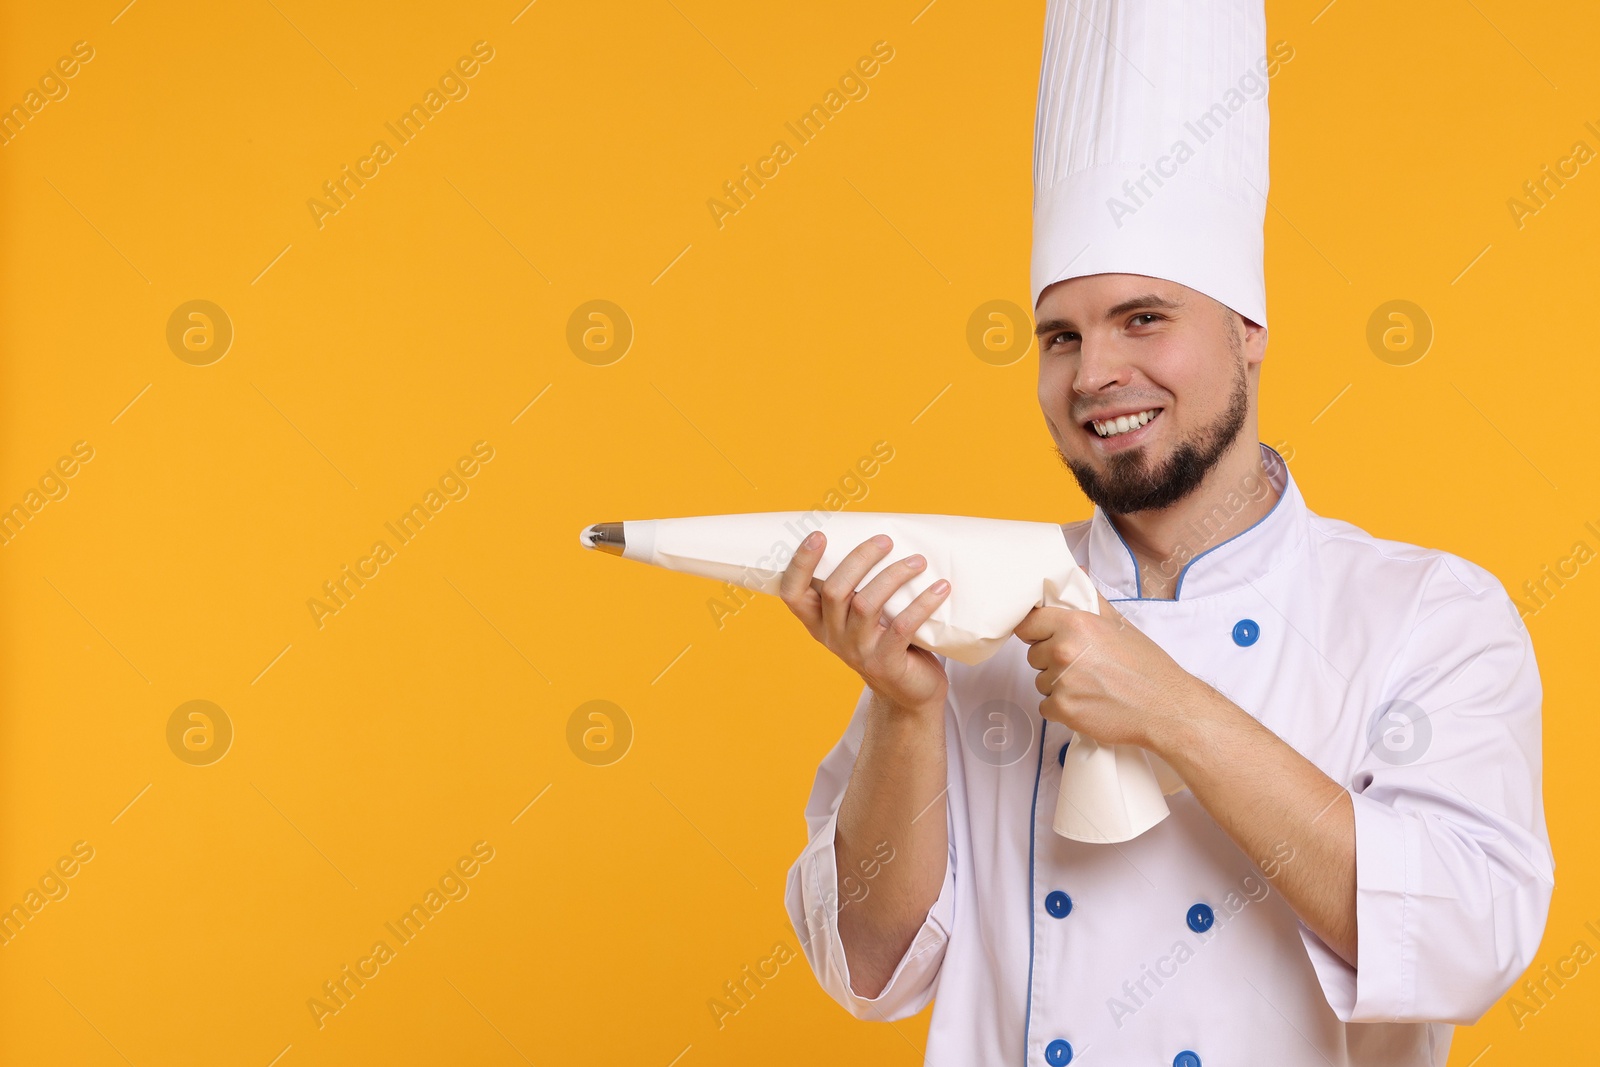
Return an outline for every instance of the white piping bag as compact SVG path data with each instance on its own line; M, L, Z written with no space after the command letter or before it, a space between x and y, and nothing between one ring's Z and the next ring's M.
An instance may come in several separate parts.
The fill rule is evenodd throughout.
M825 579L853 548L880 532L893 539L893 551L863 575L858 590L894 561L919 552L928 564L896 590L882 609L885 625L935 580L949 579L952 591L913 635L913 644L972 666L990 657L1012 637L1014 629L1035 606L1056 606L1098 612L1097 590L1068 550L1061 527L1050 523L932 514L812 512L793 511L666 518L590 525L580 533L580 544L642 562L721 581L760 593L777 594L782 573L804 536L823 518L828 540L813 576ZM1161 821L1170 812L1163 795L1185 787L1165 761L1135 746L1107 746L1075 733L1066 756L1053 824L1056 833L1079 842L1112 843L1130 840Z

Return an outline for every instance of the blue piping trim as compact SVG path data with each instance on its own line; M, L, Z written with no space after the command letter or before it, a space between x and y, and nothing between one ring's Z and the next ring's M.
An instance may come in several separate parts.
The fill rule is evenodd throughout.
M1128 554L1134 570L1136 594L1142 594L1142 578L1137 558L1107 514L1106 523L1111 529ZM1149 600L1161 598L1146 598L1140 595L1129 598L1120 598L1124 600ZM1121 602L1119 601L1111 601L1108 598L1108 602Z
M1287 493L1281 492L1268 512L1250 526L1222 542L1209 548L1190 559L1180 571L1174 590L1174 599L1181 597L1181 585L1188 569L1199 559L1209 553L1246 534L1267 520L1278 509ZM1260 444L1278 457L1280 464L1284 463L1280 454L1269 445ZM1285 491L1289 487L1285 484Z
M1173 601L1180 598L1182 581L1189 567L1205 555L1246 534L1270 517L1281 503L1286 493L1281 493L1269 511L1249 527L1191 558L1180 571L1175 585ZM1108 515L1105 520L1128 554L1134 568L1136 591L1142 594L1142 580L1138 560ZM1162 600L1167 598L1149 598L1140 596L1112 599L1108 597L1108 603L1139 601ZM1287 470L1287 464L1276 450L1263 442L1258 442L1259 446L1273 453Z
M1031 1002L1034 968L1035 923L1036 919L1033 896L1035 879L1035 850L1037 838L1036 822L1039 787L1042 776L1043 759L1045 747L1044 743L1048 720L1041 719L1039 754L1030 815L1028 910L1029 910L1030 952L1024 1036L1024 1053L1022 1063L1026 1067L1031 1023Z

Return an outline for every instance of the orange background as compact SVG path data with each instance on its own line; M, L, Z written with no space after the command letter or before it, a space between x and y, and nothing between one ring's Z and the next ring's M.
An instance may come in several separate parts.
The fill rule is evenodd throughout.
M770 599L713 624L710 583L583 552L576 532L596 520L810 507L882 439L894 450L854 509L971 513L1066 522L1090 510L1053 454L1034 401L1035 354L998 367L967 346L968 317L993 299L1027 304L1031 142L1043 5L867 2L803 8L696 1L364 4L110 2L10 6L0 26L0 103L18 103L79 40L94 54L3 148L1 507L20 503L76 441L94 452L0 551L3 588L0 904L19 903L80 840L94 852L0 952L0 1059L80 1064L682 1063L920 1062L927 1016L888 1026L851 1020L795 960L719 1030L706 1003L745 967L797 943L782 907L783 874L804 843L803 806L817 762L842 730L861 684ZM1273 182L1267 226L1272 342L1263 380L1261 438L1287 447L1311 508L1389 537L1451 550L1492 569L1514 593L1597 538L1600 508L1589 400L1600 386L1591 325L1600 182L1591 162L1519 227L1506 202L1600 126L1596 7L1585 3L1384 5L1272 2L1269 35L1295 50L1273 82ZM1559 882L1539 965L1567 955L1600 913L1592 765L1600 583L1586 563L1529 617L1546 686L1546 795ZM1585 969L1520 1028L1504 1003L1457 1035L1451 1064L1543 1064L1588 1055L1600 981ZM706 202L775 141L879 40L894 50L855 99L719 229ZM480 841L494 852L425 928L320 1027L307 1004ZM481 440L494 457L320 629L308 605ZM306 206L480 40L494 57L334 215ZM1394 298L1420 305L1435 330L1425 357L1398 367L1367 347L1368 316ZM620 706L634 734L620 762L590 766L567 745L568 717L591 699ZM223 358L198 367L168 347L168 318L191 299L219 306L234 332ZM573 310L599 298L621 307L634 333L623 357L600 367L568 347ZM234 734L222 759L197 767L167 741L173 711L193 699L218 706Z

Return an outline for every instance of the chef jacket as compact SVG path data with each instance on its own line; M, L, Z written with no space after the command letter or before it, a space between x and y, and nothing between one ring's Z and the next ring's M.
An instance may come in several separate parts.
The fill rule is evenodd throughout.
M1554 879L1541 795L1540 680L1528 633L1503 586L1486 570L1450 553L1377 538L1350 524L1311 513L1280 454L1263 443L1262 460L1281 495L1263 519L1184 563L1173 599L1140 597L1139 564L1103 511L1063 528L1075 558L1128 621L1347 789L1354 807L1358 965L1350 967L1297 918L1266 876L1297 860L1293 841L1278 843L1267 856L1245 856L1186 789L1168 797L1171 815L1125 844L1084 844L1055 835L1050 824L1070 728L1042 718L1027 645L1018 638L973 667L945 659L948 859L938 896L884 989L872 998L854 993L837 926L839 910L870 893L892 840L839 891L834 839L837 813L860 744L870 693L865 687L843 737L821 762L805 813L811 839L788 873L786 907L823 990L860 1019L901 1020L934 1001L925 1063L934 1067L1089 1064L1200 1067L1445 1065L1454 1026L1477 1020L1524 972L1541 941ZM1221 509L1244 507L1237 493Z

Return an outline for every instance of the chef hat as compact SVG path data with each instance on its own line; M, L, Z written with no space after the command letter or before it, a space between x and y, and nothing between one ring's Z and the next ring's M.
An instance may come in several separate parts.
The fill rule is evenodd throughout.
M1045 287L1062 280L1101 273L1135 273L1177 282L1211 297L1257 324L1266 325L1262 230L1268 189L1268 71L1263 0L1048 0L1035 136L1034 225L1031 278L1034 307Z

